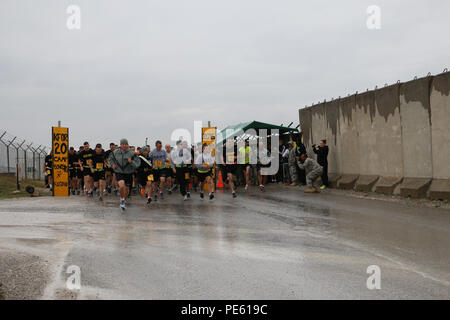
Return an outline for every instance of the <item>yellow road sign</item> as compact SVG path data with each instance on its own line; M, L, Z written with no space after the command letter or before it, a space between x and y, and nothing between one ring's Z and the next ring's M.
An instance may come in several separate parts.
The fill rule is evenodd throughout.
M69 196L69 164L68 160L69 152L69 132L68 128L58 127L52 127L52 150L53 172L53 196Z

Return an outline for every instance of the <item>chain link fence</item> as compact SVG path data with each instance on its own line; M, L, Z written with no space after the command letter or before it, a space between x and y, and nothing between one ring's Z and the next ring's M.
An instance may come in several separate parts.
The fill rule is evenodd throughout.
M25 179L43 180L45 177L43 169L45 158L48 152L48 148L41 145L36 145L32 142L21 138L4 130L0 130L0 174L7 174L18 175L20 180Z

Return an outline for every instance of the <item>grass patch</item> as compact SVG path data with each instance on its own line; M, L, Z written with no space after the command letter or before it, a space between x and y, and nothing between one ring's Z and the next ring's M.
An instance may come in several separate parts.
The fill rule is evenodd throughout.
M29 179L21 181L21 190L17 193L16 177L8 175L0 175L0 199L26 197L30 197L30 195L25 191L25 187L29 185L33 186L36 189L35 194L43 196L44 195L51 195L50 190L45 188L45 184L43 180L33 180Z

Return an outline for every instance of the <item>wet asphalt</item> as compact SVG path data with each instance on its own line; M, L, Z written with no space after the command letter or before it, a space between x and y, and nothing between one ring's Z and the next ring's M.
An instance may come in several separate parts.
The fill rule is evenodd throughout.
M106 196L104 202L80 196L65 198L46 197L0 201L0 279L11 298L54 299L372 299L450 299L450 210L409 206L398 202L356 198L330 192L305 195L299 188L271 185L264 194L255 188L245 193L241 189L235 200L229 192L218 192L214 201L200 200L198 193L193 193L191 200L184 202L179 194L175 193L147 206L142 196L133 196L125 213L119 209L117 196ZM81 269L81 290L67 290L68 267L74 265ZM367 289L367 267L378 265L381 272L381 289ZM10 264L17 259L31 262L28 267L15 269Z

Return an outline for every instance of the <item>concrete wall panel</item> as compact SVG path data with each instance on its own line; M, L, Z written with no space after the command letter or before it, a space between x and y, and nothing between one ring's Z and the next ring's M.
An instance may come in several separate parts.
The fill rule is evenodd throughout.
M341 172L339 164L339 154L337 151L337 134L339 123L339 100L333 100L325 104L325 117L326 115L325 136L329 149L328 164L329 162L328 169L330 174L338 174Z
M432 151L433 173L433 178L438 179L450 179L450 72L434 77L432 81L430 98L431 120Z
M302 139L303 137L303 143L307 146L311 145L312 130L312 126L311 111L311 107L307 108L304 108L299 110L299 112L300 128L303 134Z
M312 126L315 130L312 130L311 139L311 144L307 147L308 154L313 155L312 147L310 146L313 144L318 144L320 140L325 138L326 125L325 112L325 104L323 103L314 106L311 111L311 116Z
M342 174L359 174L360 161L359 160L359 143L357 127L354 123L356 110L356 95L352 95L352 96L345 98L339 100L339 120L337 142L337 151L339 155L339 166Z
M370 145L370 153L371 157L368 159L367 166L368 174L375 174L388 177L403 177L402 139L400 111L399 92L400 85L396 84L375 91L375 110L370 112L371 125L372 129L371 133L374 137L372 141L374 144Z
M403 176L406 178L414 177L419 178L432 178L431 141L429 89L431 77L427 77L405 83L400 86L400 106L402 133L403 171Z

